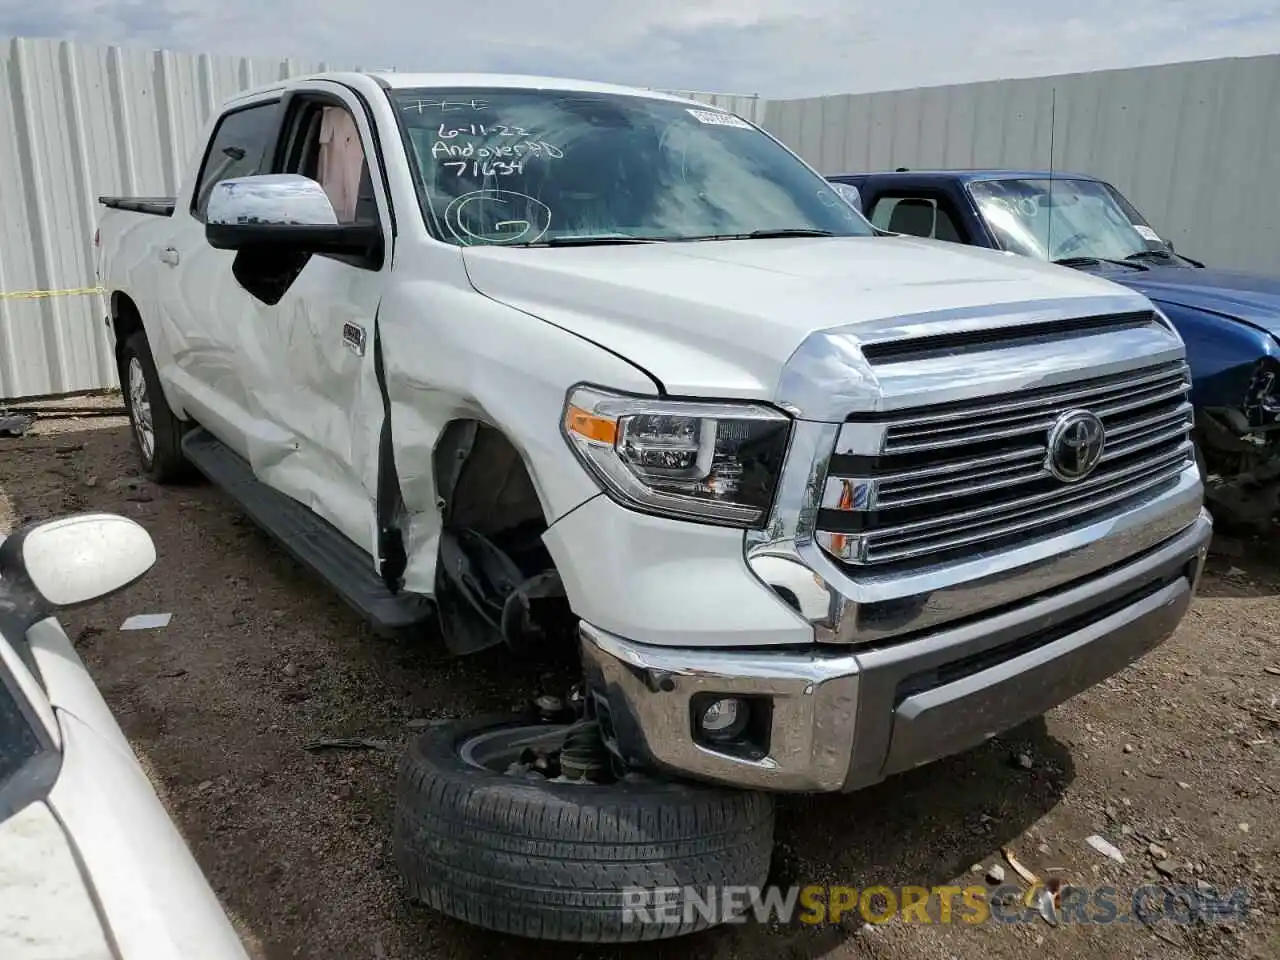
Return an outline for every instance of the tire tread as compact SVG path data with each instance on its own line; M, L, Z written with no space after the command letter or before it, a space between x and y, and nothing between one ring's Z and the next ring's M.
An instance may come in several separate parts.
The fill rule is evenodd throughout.
M609 786L582 786L526 781L464 766L452 745L483 721L471 721L430 731L412 743L401 765L394 828L395 857L410 897L439 912L486 929L529 938L586 943L620 943L681 936L711 925L697 913L665 922L624 921L622 888L697 887L762 884L768 876L773 839L773 801L768 795L697 785L646 781Z

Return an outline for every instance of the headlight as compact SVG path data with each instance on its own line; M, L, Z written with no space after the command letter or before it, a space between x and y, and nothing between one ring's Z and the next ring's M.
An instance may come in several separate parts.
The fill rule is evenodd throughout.
M677 401L614 394L595 387L579 386L569 391L562 427L573 450L610 496L625 506L661 515L725 525L750 527L763 525L772 505L790 435L791 419L775 409L756 404Z

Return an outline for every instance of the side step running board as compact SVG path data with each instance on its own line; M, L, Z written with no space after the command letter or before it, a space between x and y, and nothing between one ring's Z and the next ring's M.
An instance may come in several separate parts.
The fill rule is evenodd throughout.
M392 594L375 571L370 555L305 506L257 479L246 461L204 429L190 430L181 442L185 456L212 482L226 491L256 524L270 534L297 560L325 581L380 634L397 634L426 624L434 618L434 606L429 599L417 594Z

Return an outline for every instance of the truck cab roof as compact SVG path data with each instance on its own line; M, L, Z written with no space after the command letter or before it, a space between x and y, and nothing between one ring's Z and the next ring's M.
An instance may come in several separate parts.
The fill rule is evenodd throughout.
M1099 181L1099 177L1067 171L980 168L957 170L902 170L836 174L827 178L833 181L848 183L873 177L878 180L907 179L917 182L923 179L930 178L952 182L971 182L1008 179L1065 179Z
M406 73L391 71L341 71L302 75L244 91L230 100L228 104L256 98L264 94L287 89L319 80L350 84L354 81L362 82L370 79L385 89L417 89L494 88L563 90L587 93L639 96L707 107L705 103L654 90L577 79L532 75L489 73Z

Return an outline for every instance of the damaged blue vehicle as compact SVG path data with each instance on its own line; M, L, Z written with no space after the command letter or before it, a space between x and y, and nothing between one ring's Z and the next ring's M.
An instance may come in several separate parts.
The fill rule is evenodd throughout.
M1241 532L1272 529L1280 510L1280 283L1269 277L1212 268L1175 251L1115 187L1090 175L1005 170L913 171L901 169L890 173L851 174L829 177L874 225L886 231L1001 250L1095 273L1145 294L1170 319L1185 341L1192 374L1196 445L1210 505L1221 526Z

